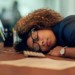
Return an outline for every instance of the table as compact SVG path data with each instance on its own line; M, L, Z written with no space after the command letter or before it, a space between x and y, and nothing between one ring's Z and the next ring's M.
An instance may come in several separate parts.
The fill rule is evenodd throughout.
M19 66L21 67L10 65L1 65L0 63L0 75L75 75L75 67L73 67L61 70L55 70L51 69L39 68L31 67ZM1 50L7 51L11 50L14 51L15 53L6 53L0 52L0 62L3 61L16 60L25 58L26 57L22 54L20 54L16 53L14 49L13 47L4 47L2 43L0 43L0 50L3 49ZM58 57L49 56L47 57L55 60L62 60L67 61L65 60L71 61L75 61L75 59L64 58ZM61 66L60 65L60 67L61 67Z

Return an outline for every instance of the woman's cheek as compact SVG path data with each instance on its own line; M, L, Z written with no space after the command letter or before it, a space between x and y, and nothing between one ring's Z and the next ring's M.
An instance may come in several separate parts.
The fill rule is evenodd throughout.
M41 34L38 35L39 39L43 40L44 38L45 37Z

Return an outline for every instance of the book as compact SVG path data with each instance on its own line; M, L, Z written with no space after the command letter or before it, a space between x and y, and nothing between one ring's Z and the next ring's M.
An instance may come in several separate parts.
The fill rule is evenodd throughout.
M25 56L30 57L45 57L45 54L41 53L42 52L37 52L29 51L25 51L23 52Z

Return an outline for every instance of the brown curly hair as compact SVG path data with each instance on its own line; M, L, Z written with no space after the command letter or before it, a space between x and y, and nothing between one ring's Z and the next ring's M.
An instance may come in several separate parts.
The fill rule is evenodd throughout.
M53 10L49 9L39 9L37 10L33 11L35 12L30 13L26 16L20 19L16 24L15 28L17 32L17 33L19 36L19 37L23 39L24 37L24 39L28 38L26 37L28 33L33 26L39 26L40 25L44 27L42 28L49 28L54 25L57 25L55 24L59 22L63 19L61 15Z
M49 9L39 9L35 11L20 19L17 23L15 27L16 30L19 35L26 33L32 26L36 25L40 25L41 24L45 27L49 27L54 25L62 20L62 16L58 13L53 10Z

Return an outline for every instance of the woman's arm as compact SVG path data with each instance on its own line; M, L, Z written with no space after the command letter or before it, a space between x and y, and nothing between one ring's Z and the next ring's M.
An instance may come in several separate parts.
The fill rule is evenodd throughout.
M65 51L64 55L61 55L65 57L75 58L75 47L67 47L66 49L65 47ZM52 55L53 56L61 56L60 51L63 47L59 46L57 46L51 50L48 54Z
M66 57L75 58L75 47L68 47L65 49L65 53L64 56Z

